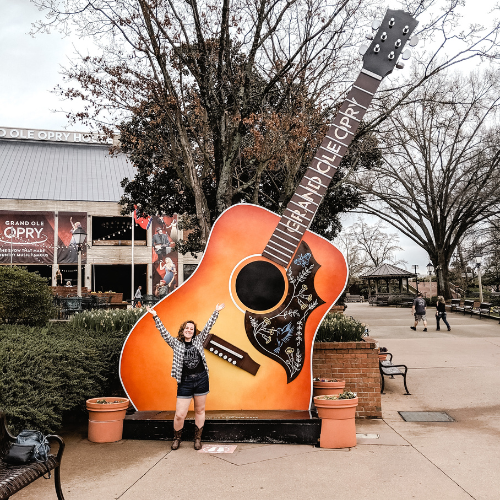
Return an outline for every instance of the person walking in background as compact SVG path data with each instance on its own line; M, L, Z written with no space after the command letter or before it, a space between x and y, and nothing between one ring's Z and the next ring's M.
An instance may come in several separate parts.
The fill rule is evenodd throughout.
M436 330L439 331L440 329L440 320L441 318L447 327L448 331L451 331L451 328L447 320L445 305L445 300L443 296L438 296L436 306L436 321L437 325Z
M412 313L415 319L414 326L409 327L415 331L419 321L422 320L424 327L423 331L425 332L427 331L426 308L426 302L423 297L421 292L418 292L417 296L414 301L412 307Z
M142 307L142 286L139 285L135 293L134 298L134 307Z

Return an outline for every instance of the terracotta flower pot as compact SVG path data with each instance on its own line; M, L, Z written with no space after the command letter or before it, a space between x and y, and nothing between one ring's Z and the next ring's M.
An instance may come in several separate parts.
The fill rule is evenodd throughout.
M122 439L123 427L123 421L125 417L126 411L129 405L129 400L125 398L107 397L93 398L86 401L86 406L89 413L89 418L88 437L89 441L100 443L118 441ZM103 401L104 399L108 403L99 403L96 401Z
M314 402L318 412L318 416L322 419L320 439L320 447L325 448L344 448L356 446L355 414L358 403L358 398L334 400L323 400L315 397Z
M383 353L379 354L378 353L379 360L384 361L387 359L387 354Z
M344 391L345 387L345 380L341 380L336 382L330 381L313 381L313 396L328 395L336 395L340 394Z

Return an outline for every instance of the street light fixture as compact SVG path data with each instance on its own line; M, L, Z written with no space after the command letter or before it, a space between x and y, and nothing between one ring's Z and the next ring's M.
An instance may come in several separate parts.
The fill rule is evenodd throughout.
M483 301L483 295L481 279L481 273L482 253L480 249L476 252L475 258L478 275L479 296L480 303L484 302Z
M419 266L418 265L414 265L411 267L414 267L415 271L416 287L416 291L418 295L418 279L417 270Z
M77 296L81 298L81 257L82 245L84 244L87 234L81 227L78 227L73 233L72 237L77 246L78 258L77 281Z
M431 276L434 270L434 267L430 261L426 266L428 271L429 276L429 280L430 290L429 292L431 298L432 296L432 280Z

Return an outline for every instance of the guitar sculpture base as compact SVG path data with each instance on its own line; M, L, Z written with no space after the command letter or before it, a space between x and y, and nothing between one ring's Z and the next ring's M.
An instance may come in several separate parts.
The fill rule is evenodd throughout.
M303 444L317 445L319 439L321 427L321 420L311 411L211 411L207 412L203 435L203 441L210 442L219 442ZM173 424L174 412L146 411L140 411L126 417L124 422L123 439L148 439L173 440ZM192 440L194 433L194 412L189 412L185 422L183 437L186 441Z

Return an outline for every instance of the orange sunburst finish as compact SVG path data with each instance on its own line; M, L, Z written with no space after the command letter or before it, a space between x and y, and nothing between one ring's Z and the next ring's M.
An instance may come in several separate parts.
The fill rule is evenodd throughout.
M303 239L309 246L314 257L321 266L316 274L314 283L317 294L326 302L315 309L307 319L304 335L306 349L304 365L299 375L288 384L284 368L255 349L250 342L245 331L245 315L233 301L232 294L237 273L232 273L241 261L253 255L259 258L279 221L279 216L260 207L249 205L237 205L225 211L214 225L203 259L194 274L180 287L156 305L155 309L170 333L176 336L180 324L189 319L194 320L201 329L212 313L217 303L225 302L226 307L220 314L211 332L247 352L261 367L254 376L205 351L210 374L210 394L207 400L206 410L309 410L312 389L311 350L317 328L323 317L345 288L347 268L343 255L330 242L310 232L306 232ZM120 363L120 376L125 389L137 410L175 410L177 381L170 376L173 357L172 350L161 337L150 315L144 315L133 328L124 345Z

